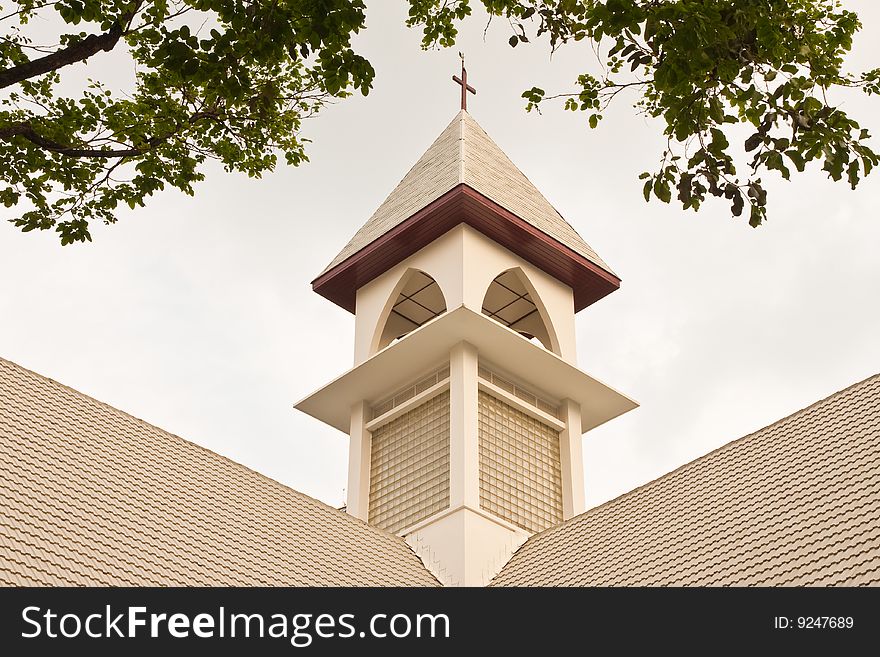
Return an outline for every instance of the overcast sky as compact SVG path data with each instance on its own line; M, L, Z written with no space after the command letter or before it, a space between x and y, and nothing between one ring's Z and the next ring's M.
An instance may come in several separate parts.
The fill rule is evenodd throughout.
M483 42L483 18L468 22L456 49L423 53L417 32L404 28L406 2L369 2L368 28L356 42L379 72L372 92L329 108L306 126L311 162L298 168L282 167L259 182L213 168L193 198L165 192L137 212L120 212L118 225L93 227L93 244L61 247L54 233L22 233L8 223L0 223L0 355L227 456L331 504L340 505L346 483L347 437L292 409L293 403L351 367L354 317L312 292L309 284L369 216L457 112L459 89L449 78L458 68L457 49L467 53L469 80L479 91L469 102L471 114L622 278L621 289L577 315L580 367L639 401L642 407L585 435L586 498L590 506L619 495L731 440L757 429L880 370L880 176L876 172L855 191L814 171L786 183L769 174L769 223L757 230L730 218L725 204L708 203L698 214L642 199L638 173L654 167L662 149L659 123L640 117L622 97L598 130L587 130L583 116L549 108L542 116L524 113L520 92L536 83L549 91L569 90L578 72L594 66L589 50L564 49L551 60L544 44L509 49L507 25L496 21ZM880 7L872 1L849 2L865 23L848 63L857 72L880 65ZM880 97L836 95L850 114L880 135Z

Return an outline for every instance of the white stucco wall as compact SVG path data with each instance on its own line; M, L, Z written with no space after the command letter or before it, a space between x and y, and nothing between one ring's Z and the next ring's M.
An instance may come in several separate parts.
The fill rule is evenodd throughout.
M448 310L464 305L476 312L481 312L483 299L489 286L498 275L510 269L518 268L550 334L552 351L574 365L577 361L574 316L574 301L572 289L467 225L462 224L452 229L436 240L364 286L357 291L354 364L359 364L378 351L381 335L393 305L406 281L405 276L409 269L422 270L436 281L444 296Z

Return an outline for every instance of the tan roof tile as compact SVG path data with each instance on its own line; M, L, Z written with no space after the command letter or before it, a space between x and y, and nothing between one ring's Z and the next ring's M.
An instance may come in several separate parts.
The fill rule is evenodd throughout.
M0 358L0 585L356 585L402 586L439 584L402 539L377 529L215 453L166 432Z
M462 110L421 157L386 199L322 273L326 273L459 184L466 184L601 268L613 274L611 269L547 200L467 112Z
M493 581L492 586L669 585L880 585L880 374L855 385L759 431L732 442L652 482L529 539Z
M438 584L404 542L216 454L0 358L0 585L434 585ZM880 574L880 376L875 376L755 433L731 443L648 484L528 540L491 584L496 585L879 585Z

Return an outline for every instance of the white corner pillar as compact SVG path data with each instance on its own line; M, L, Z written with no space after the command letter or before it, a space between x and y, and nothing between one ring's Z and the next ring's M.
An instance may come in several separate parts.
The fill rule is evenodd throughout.
M560 454L563 491L563 519L567 520L585 511L584 475L582 449L581 410L579 404L569 399L564 399L560 408L560 419L565 423L565 428L560 434Z
M479 457L478 434L478 352L474 346L466 342L460 342L451 349L450 358L450 509L466 506L479 509Z
M405 535L406 541L445 586L484 586L498 573L516 550L528 537L528 533L480 509L479 490L478 394L478 349L473 345L462 340L450 350L450 377L449 381L450 407L450 508Z
M366 428L366 424L369 420L370 406L364 401L352 405L351 420L346 512L367 522L368 518L370 466L371 458L371 434Z

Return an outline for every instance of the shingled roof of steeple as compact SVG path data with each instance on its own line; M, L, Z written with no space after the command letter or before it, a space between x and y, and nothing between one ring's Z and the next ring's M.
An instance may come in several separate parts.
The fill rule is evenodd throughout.
M314 290L343 308L355 312L355 291L459 224L467 224L573 289L576 313L619 288L620 279L512 162L468 113L462 109L375 212L312 284Z
M516 166L467 111L462 110L443 131L374 213L321 274L328 272L458 185L465 184L609 273L614 273L610 268Z

